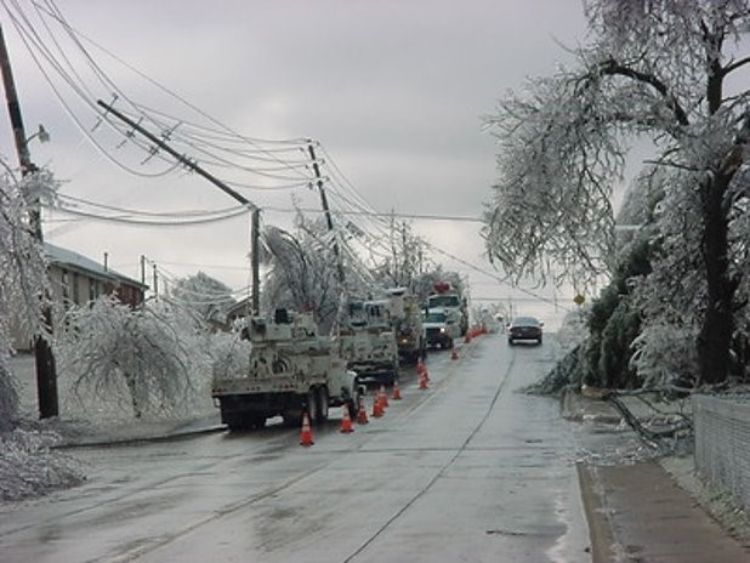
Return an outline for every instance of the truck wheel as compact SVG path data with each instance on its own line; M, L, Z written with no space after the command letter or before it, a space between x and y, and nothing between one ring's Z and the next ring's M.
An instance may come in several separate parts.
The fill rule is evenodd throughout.
M316 389L312 386L307 393L306 403L306 407L309 418L311 424L315 424L319 418L318 399L318 395Z
M316 422L319 424L323 424L328 420L329 414L329 395L327 387L323 385L318 388L317 398L318 404L318 417Z
M350 419L355 420L358 414L360 402L363 400L365 394L363 389L359 382L355 382L355 388L351 391L353 391L353 396L348 400L347 405L349 409Z

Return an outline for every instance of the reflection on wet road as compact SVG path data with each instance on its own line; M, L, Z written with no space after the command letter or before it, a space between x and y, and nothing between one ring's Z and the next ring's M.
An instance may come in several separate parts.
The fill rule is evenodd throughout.
M558 401L513 392L543 375L552 363L551 345L508 347L501 336L485 336L460 349L460 359L452 361L448 353L433 352L428 359L430 389L419 391L413 373L402 381L403 401L391 401L385 416L349 434L338 433L338 412L324 428L314 428L315 444L311 449L298 447L299 430L273 425L256 433L204 435L178 442L76 451L90 466L88 484L44 499L0 508L0 559L11 561L340 561L586 561L587 531L582 512L574 463L575 445L573 429L559 417Z

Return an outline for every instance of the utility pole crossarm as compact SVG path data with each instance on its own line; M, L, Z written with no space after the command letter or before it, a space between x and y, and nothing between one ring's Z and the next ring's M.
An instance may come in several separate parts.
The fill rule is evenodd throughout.
M259 209L256 205L214 176L192 161L169 146L165 142L142 127L142 126L101 100L97 100L97 104L130 126L152 142L161 149L169 154L186 167L200 175L209 181L236 200L252 210Z
M146 130L142 126L101 100L97 100L97 104L141 134L158 147L173 157L179 162L204 178L249 209L252 213L251 247L252 263L252 302L253 314L259 314L260 281L259 266L260 211L259 207L185 156L177 152L164 141ZM154 266L154 292L158 297L158 281L155 263Z

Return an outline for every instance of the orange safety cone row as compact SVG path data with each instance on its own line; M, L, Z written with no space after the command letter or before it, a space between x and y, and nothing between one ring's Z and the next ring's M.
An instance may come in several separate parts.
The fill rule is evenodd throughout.
M397 379L393 385L392 396L390 397L394 400L401 400L402 398L400 390Z
M342 419L340 429L340 433L349 433L354 432L354 428L353 428L348 405L344 404L342 407Z
M381 403L382 408L386 408L389 406L387 394L384 385L381 385L379 392L379 396Z
M371 416L375 418L383 417L384 411L380 398L376 395L373 401L373 408Z
M369 422L367 414L363 401L360 397L358 405L358 410L356 422L361 425L370 423Z
M300 445L307 447L314 444L309 417L307 411L303 415L303 419L301 432L300 437Z

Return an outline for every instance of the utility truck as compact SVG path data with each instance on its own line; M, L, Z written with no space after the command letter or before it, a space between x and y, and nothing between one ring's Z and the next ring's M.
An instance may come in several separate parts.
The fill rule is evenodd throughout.
M468 330L469 320L466 299L457 288L452 287L450 283L446 281L442 281L434 284L434 292L427 297L426 310L442 309L446 316L448 323L457 325L459 328L459 336L464 336Z
M338 337L340 355L347 360L347 367L357 373L359 381L374 381L378 383L391 384L398 378L399 359L397 345L392 322L390 298L376 300L354 300L349 302L346 321L341 324Z
M345 360L340 357L331 337L319 335L311 313L294 313L285 309L277 309L273 319L257 316L250 319L247 329L252 346L248 370L244 373L214 374L211 393L221 412L221 421L232 430L263 428L268 418L280 415L287 424L298 424L304 411L308 413L312 423L321 423L328 418L329 407L347 405L351 416L355 416L359 400L363 391L358 385L357 374L347 368Z
M390 297L390 305L391 319L396 337L399 358L404 361L414 363L420 358L424 358L427 344L425 329L423 325L423 313L416 296L409 294L406 288L393 288L388 290Z

